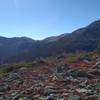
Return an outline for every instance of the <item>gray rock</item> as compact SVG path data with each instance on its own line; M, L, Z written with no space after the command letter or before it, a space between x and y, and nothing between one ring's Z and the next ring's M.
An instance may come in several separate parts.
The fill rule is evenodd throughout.
M6 84L0 84L0 92L4 92L10 89L10 87Z
M68 100L80 100L80 96L76 95L70 95L68 98Z
M3 96L0 96L0 100L5 100Z
M100 70L96 69L95 69L90 72L90 73L94 75L99 76L100 74Z
M95 68L100 69L100 61L97 61L95 65Z
M51 94L57 93L56 92L56 91L52 89L47 89L44 91L44 95L47 96Z
M95 84L94 88L96 89L100 89L100 82L99 82Z
M93 95L89 96L87 96L83 99L86 100L99 100L97 95Z
M45 99L48 100L54 100L54 97L50 96L49 96Z
M19 75L16 73L10 73L7 79L6 80L7 82L11 82L15 80L19 79Z

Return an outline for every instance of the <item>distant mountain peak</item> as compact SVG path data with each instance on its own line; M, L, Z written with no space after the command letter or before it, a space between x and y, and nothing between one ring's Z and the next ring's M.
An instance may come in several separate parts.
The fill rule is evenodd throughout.
M93 22L92 23L96 24L100 24L100 20L96 20Z
M100 20L97 20L93 22L88 26L92 28L97 27L99 26L100 28Z

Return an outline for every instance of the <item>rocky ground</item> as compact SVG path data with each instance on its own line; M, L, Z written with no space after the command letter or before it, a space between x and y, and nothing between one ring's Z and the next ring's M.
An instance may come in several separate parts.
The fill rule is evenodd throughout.
M23 66L23 67L16 69L10 72L6 75L0 77L0 100L100 100L100 57L99 53L97 54L91 54L91 56L89 56L85 55L85 56L73 62L69 63L69 61L65 59L67 59L67 57L62 56L56 57L53 61L49 59L50 64L43 64L37 67L29 68Z

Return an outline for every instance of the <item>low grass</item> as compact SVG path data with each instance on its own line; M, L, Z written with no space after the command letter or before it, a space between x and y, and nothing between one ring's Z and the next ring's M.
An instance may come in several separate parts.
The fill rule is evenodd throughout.
M70 63L70 64L75 62L82 57L83 54L79 53L69 53L71 54L67 54L67 58L66 58L68 63Z

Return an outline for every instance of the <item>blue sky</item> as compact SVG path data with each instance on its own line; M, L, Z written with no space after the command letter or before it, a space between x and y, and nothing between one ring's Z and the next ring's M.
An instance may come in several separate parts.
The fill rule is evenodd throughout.
M100 17L100 0L0 0L0 36L12 37L21 36L27 36L36 39L42 39L46 37L51 36L57 35L68 32L71 32L78 28L82 27L87 25L93 21L99 19Z

